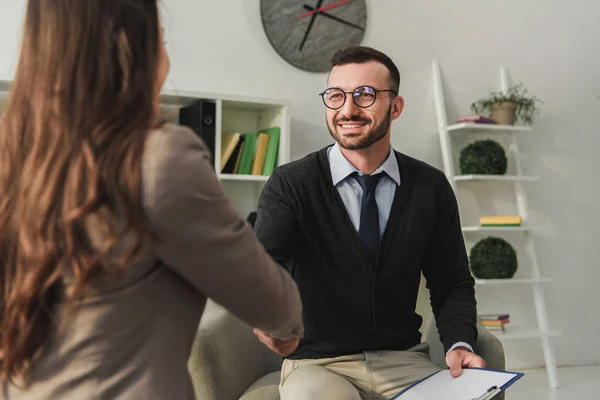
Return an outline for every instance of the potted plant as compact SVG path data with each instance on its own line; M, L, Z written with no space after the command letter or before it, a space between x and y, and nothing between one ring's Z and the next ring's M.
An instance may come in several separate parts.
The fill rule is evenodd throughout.
M537 97L528 95L527 89L521 83L510 88L506 93L502 92L492 92L489 97L478 100L471 105L471 108L476 114L481 115L487 111L492 115L489 117L499 124L506 125L512 125L516 122L520 122L527 125L531 125L539 110L537 103L544 104Z
M495 175L504 175L507 170L507 166L508 162L506 154L502 146L498 143L490 139L486 139L473 142L460 151L459 165L461 174L466 175L472 174Z
M474 277L480 279L508 279L513 278L518 268L517 254L514 248L504 239L495 237L487 237L478 242L471 250L469 260L471 270Z

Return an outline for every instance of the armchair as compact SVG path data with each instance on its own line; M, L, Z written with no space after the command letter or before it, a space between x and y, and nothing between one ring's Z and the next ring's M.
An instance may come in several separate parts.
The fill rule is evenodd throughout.
M282 359L260 343L249 327L218 305L209 300L200 324L189 362L189 369L195 389L197 400L279 400L278 385ZM488 367L496 369L505 369L505 363L503 347L497 338L483 327L480 321L478 325L479 338L474 350L487 361ZM441 367L445 368L445 357L435 324L431 318L424 333L424 339L430 344L432 361ZM495 397L499 400L505 399L503 393Z

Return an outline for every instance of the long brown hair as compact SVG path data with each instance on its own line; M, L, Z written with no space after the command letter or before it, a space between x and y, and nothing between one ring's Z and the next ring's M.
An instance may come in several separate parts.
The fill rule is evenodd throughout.
M159 21L157 0L29 0L27 7L19 62L6 109L0 120L0 380L14 382L15 378L28 378L37 353L48 340L54 306L60 301L71 309L82 296L94 277L103 274L115 275L123 271L139 253L148 228L141 201L141 161L147 135L154 126L155 114L157 65L159 50ZM135 244L118 262L108 263L109 254L124 236L134 233ZM92 243L87 222L91 218L99 219L106 234L100 246ZM106 210L119 218L105 218ZM70 277L72 284L64 285L64 276Z

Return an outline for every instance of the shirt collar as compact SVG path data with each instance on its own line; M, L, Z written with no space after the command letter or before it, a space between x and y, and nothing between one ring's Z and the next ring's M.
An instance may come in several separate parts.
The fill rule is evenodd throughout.
M345 157L341 151L338 144L336 142L329 150L328 155L332 179L334 186L341 182L354 172L360 172ZM390 145L390 151L387 158L384 162L373 174L384 172L395 181L397 185L401 184L398 162L392 147Z

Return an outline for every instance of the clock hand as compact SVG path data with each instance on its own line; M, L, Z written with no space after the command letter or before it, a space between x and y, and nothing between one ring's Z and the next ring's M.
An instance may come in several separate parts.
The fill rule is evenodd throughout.
M312 16L309 24L306 31L300 46L299 51L302 51L303 48L305 43L314 23L315 19L317 15L315 12ZM318 0L318 2L315 8L318 9L320 8L324 0Z
M362 27L349 22L337 17L325 12L316 10L318 14L323 15L323 16L339 22L355 28L364 31L364 28ZM305 4L304 7L307 10L315 10L314 8L309 6Z
M317 13L328 10L335 7L345 4L351 1L352 0L342 0L319 8L319 5L317 5L316 9L312 9L312 11L305 13L300 15L300 18L316 14Z

